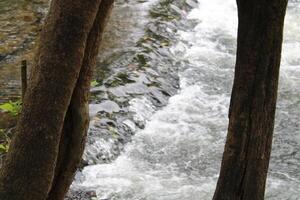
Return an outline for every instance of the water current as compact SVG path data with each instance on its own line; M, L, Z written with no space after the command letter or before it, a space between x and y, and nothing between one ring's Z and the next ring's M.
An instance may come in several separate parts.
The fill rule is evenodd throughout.
M178 31L177 36L179 40L177 44L172 46L169 50L176 58L185 63L178 70L180 81L180 89L178 93L170 98L168 104L160 110L153 112L151 102L132 102L132 109L141 106L145 108L140 111L135 111L138 115L144 117L146 121L145 128L138 131L120 156L112 162L107 164L98 164L85 167L82 173L81 180L73 184L77 187L91 188L96 191L98 199L143 200L208 200L212 198L218 176L228 121L228 109L233 79L236 47L237 17L237 9L234 0L198 0L198 6L188 13L187 19L198 22L194 28ZM273 148L266 190L266 199L273 200L300 200L300 194L300 53L300 4L299 0L289 1L285 25L283 51Z
M92 121L84 159L87 165L77 176L72 188L92 190L96 191L98 200L211 200L217 180L224 146L228 122L228 111L234 71L236 47L237 19L237 9L234 0L193 0L186 0L183 7L182 0L117 0L113 15L108 27L100 53L95 78L103 81L104 85L99 81L97 86L92 88L91 113ZM300 37L300 0L290 0L285 23L283 50L273 147L266 192L266 200L300 200L300 194ZM0 79L0 102L19 97L19 64L22 58L32 62L33 50L40 23L47 9L47 0L22 1L8 0L0 0L0 19L4 22L0 26ZM151 9L151 5L162 4L158 9ZM177 93L178 85L178 76L180 88Z

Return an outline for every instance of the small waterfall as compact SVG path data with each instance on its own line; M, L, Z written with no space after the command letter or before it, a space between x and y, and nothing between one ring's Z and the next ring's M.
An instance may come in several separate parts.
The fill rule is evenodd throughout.
M237 15L235 1L227 0L198 0L199 5L189 13L188 19L197 23L196 27L178 31L179 42L170 48L170 52L184 64L179 67L180 91L170 98L167 105L148 117L144 129L138 131L119 157L111 163L93 165L84 168L80 179L73 186L95 190L99 199L105 200L208 200L212 198L218 176L220 164L224 146L228 121L227 116L234 71L236 45ZM296 200L300 198L300 128L299 124L300 116L300 58L299 54L300 46L300 2L295 0L290 2L286 18L285 33L276 120L276 124L273 149L267 186L266 199L275 200ZM143 101L141 105L152 108L149 102ZM145 114L143 109L134 111L141 115Z

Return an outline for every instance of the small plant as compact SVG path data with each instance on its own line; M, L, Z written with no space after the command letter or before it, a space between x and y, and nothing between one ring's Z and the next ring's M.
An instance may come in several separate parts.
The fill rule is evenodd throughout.
M91 83L91 87L95 87L99 85L99 82L97 80L93 80Z
M11 115L16 116L21 112L22 104L20 101L16 101L14 102L10 101L5 103L4 103L0 105L0 110L6 112L10 113Z
M5 132L4 129L0 129L0 154L7 153L9 148L10 139Z
M9 148L9 145L7 144L0 144L0 154L7 153Z

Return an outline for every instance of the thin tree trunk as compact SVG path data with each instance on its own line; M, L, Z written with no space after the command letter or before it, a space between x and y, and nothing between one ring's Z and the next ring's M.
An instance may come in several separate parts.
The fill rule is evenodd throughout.
M281 54L283 26L287 0L237 0L239 21L238 34L237 59L236 63L234 83L229 114L229 124L227 140L223 157L220 175L213 200L263 200L272 142L277 94L279 70Z
M0 173L0 200L42 200L46 199L52 185L63 124L80 71L82 64L88 35L93 25L100 4L100 0L53 0L41 35L36 61L36 65L32 72L33 73L26 92L23 104L23 109L18 124L17 132L12 142L6 161L2 167Z
M58 159L58 163L56 167L56 175L52 184L52 188L47 199L50 200L63 200L66 193L74 177L77 167L81 160L82 155L89 123L89 113L88 108L89 92L93 71L95 65L99 47L102 39L103 32L113 4L114 0L102 0L99 10L88 38L83 61L78 81L75 88L64 124L60 146L60 150Z

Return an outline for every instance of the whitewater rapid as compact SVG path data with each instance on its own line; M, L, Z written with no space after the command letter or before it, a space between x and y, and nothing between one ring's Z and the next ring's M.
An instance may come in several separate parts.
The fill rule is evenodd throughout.
M79 187L91 188L96 191L98 199L125 200L208 200L212 198L218 176L225 140L228 121L227 116L234 71L236 46L237 16L235 1L229 0L198 0L199 5L189 13L188 18L197 22L196 28L178 32L180 40L176 46L171 47L170 52L184 64L179 70L180 82L180 92L169 99L168 105L153 114L153 107L150 102L144 99L132 101L132 109L136 109L137 116L147 121L145 128L137 132L131 143L126 146L124 152L112 163L89 166L84 169L82 175L82 180L75 184ZM300 87L300 1L290 1L286 19L281 70L274 142L266 193L266 199L275 200L300 200L300 194Z

